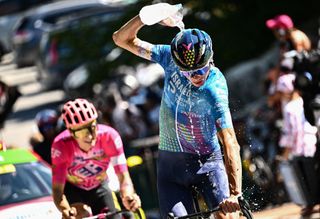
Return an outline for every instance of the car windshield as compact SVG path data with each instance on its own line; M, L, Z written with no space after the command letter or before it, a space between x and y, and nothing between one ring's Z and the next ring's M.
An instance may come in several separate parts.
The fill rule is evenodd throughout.
M49 196L51 195L51 172L50 168L39 162L34 162L30 163L26 163L14 165L8 165L0 166L1 169L9 169L13 171L0 171L0 206L8 204L16 203L42 197Z

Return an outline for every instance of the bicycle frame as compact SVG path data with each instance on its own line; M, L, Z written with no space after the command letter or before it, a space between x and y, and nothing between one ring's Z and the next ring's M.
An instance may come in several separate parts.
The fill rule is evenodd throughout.
M128 213L131 212L135 214L135 218L146 219L144 212L140 207L137 211L134 212L124 209L113 212L103 212L99 214L87 217L81 218L84 219L106 219L110 218L115 215L124 213Z
M130 212L127 210L121 210L114 212L102 213L92 216L81 218L84 219L105 219L110 218L115 215L127 212Z

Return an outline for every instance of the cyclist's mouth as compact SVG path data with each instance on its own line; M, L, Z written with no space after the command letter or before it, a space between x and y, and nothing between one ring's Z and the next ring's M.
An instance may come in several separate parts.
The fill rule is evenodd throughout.
M96 140L94 139L92 139L88 141L85 141L85 143L91 146L94 146L96 142Z
M192 81L193 85L199 87L203 85L205 81L205 78L198 80L194 80Z

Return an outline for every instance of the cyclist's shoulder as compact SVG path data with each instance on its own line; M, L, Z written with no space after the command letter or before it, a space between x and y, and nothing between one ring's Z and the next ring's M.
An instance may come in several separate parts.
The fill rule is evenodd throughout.
M61 132L54 138L53 143L54 144L58 142L60 143L63 142L67 142L72 140L73 139L70 132L68 131L70 130L65 129L67 130L65 130Z
M51 147L51 155L52 161L59 163L59 162L68 160L72 157L74 153L75 147L76 142L71 135L67 129L59 134L58 135L54 140Z
M162 56L163 59L163 56L167 56L171 55L171 50L170 45L160 44L155 44L154 46L153 44L152 50L153 54L158 54Z
M116 134L119 132L116 129L109 125L105 124L98 124L98 133L97 131L98 136L101 135L107 135Z
M171 49L170 45L166 44L154 44L152 48L156 50L156 49L165 51L169 51L169 53Z
M222 73L218 67L213 66L210 70L211 71L208 78L208 82L210 86L207 87L209 88L213 88L219 86L219 87L223 86L227 86L225 77L223 73ZM214 85L216 86L211 86Z
M98 138L106 140L101 142L117 141L115 140L120 141L118 140L119 138L121 141L121 137L119 133L116 129L111 126L104 124L98 124L98 129L97 134Z

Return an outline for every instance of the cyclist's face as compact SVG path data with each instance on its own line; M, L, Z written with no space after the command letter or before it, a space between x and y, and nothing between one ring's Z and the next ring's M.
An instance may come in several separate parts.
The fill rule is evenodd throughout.
M287 31L285 29L281 28L277 28L273 30L276 37L281 40L285 40L285 39L287 35Z
M70 129L70 131L78 143L81 149L88 151L91 147L95 145L96 139L96 137L97 125L96 120L91 123L77 129Z
M191 71L187 71L181 70L182 74L189 79L192 84L197 87L199 87L203 85L204 84L207 77L210 71L210 63L207 64L207 65L199 69Z

